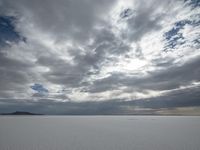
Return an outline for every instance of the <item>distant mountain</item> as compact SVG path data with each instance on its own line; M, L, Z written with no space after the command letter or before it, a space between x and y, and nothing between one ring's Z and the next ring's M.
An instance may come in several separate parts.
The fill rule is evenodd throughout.
M43 115L41 114L37 114L28 112L20 111L15 111L17 112L7 113L3 113L0 115Z

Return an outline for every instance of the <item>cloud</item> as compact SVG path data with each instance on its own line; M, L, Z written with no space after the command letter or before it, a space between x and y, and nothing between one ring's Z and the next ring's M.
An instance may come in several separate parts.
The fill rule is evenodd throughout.
M163 4L161 1L154 1L151 3L150 3L143 1L137 1L136 6L134 9L133 15L127 20L128 30L130 32L127 32L130 40L137 41L138 41L146 34L152 31L161 29L163 27L160 25L161 17L165 17L162 13L158 15L156 13L155 15L157 9L156 8L159 4L161 8ZM165 2L164 3L165 5Z
M0 32L4 34L0 34L0 98L5 100L0 105L3 107L7 107L6 101L13 100L13 108L22 108L18 106L21 102L25 109L39 110L44 112L53 113L97 113L127 113L132 111L132 107L135 109L134 105L155 113L157 109L162 109L180 107L192 107L199 105L196 101L195 91L199 89L200 59L199 54L200 43L199 39L200 35L200 15L198 9L199 3L196 1L173 1L149 0L151 1L128 0L125 2L121 0L102 1L92 0L80 0L76 1L68 0L60 0L56 1L50 0L44 1L32 0L28 1L22 0L13 1L9 0L0 0ZM178 92L186 88L188 93L194 93L190 95L195 102L187 100L181 100ZM61 106L66 103L69 106ZM170 100L165 101L169 96ZM55 108L62 108L60 111ZM28 101L20 101L26 99Z
M109 90L112 90L113 88L117 88L121 86L126 86L132 88L132 89L137 91L150 90L162 91L163 90L170 90L179 88L179 87L188 85L192 83L193 82L199 82L200 80L199 76L200 72L200 67L199 69L200 63L200 59L198 58L197 58L181 66L172 66L167 69L162 69L155 71L151 72L150 71L148 75L141 77L136 76L132 76L120 73L114 73L112 74L108 77L100 79L95 81L91 87L90 92L101 92Z
M13 110L21 110L26 111L37 112L47 114L57 114L61 115L65 114L72 115L86 115L90 114L94 115L113 114L160 114L161 111L165 112L169 111L168 114L173 110L179 108L185 108L187 113L187 107L190 109L194 107L198 109L200 107L199 96L199 87L195 87L190 89L178 90L156 98L141 99L129 101L124 101L121 99L114 99L106 101L102 101L74 102L69 101L67 102L56 101L48 99L41 99L37 101L12 100L1 99L0 102L1 103L0 107L1 112L9 112ZM183 110L178 113L187 114ZM195 114L195 108L193 113Z
M8 13L12 14L16 14L20 15L22 23L26 23L28 26L32 24L40 31L45 32L43 33L49 34L55 38L56 42L62 41L62 39L67 40L67 39L72 40L74 39L80 41L84 41L91 36L92 32L91 31L93 27L96 23L101 22L102 18L101 17L105 15L114 2L113 0L109 1L102 0L101 2L97 1L91 1L86 0L82 1L60 0L56 2L52 0L48 0L47 2L35 1L31 1L19 0L15 2L11 1L3 1L3 5L9 8L14 8Z

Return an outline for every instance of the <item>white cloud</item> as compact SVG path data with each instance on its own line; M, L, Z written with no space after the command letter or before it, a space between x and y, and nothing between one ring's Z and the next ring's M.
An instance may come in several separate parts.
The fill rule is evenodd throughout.
M33 94L30 90L30 85L37 83L44 85L50 92L45 97L59 100L68 99L76 101L99 100L106 100L116 98L125 100L160 96L162 89L156 90L150 85L141 85L135 81L130 81L136 84L140 85L139 89L134 88L138 85L131 85L126 81L123 85L117 84L122 80L113 78L108 81L110 85L102 85L98 81L103 79L112 78L114 73L118 73L124 76L130 77L134 80L146 78L154 78L154 74L164 70L182 66L195 58L199 57L199 43L194 44L194 40L199 39L200 31L199 25L194 27L190 24L186 24L178 32L185 38L177 40L175 48L168 48L166 53L165 46L171 43L166 39L165 34L174 28L176 23L182 20L186 20L199 21L199 10L191 10L191 6L187 6L181 1L170 1L152 0L148 1L129 0L125 1L121 0L115 1L79 1L61 0L55 1L51 0L47 1L26 1L24 0L10 1L1 0L0 6L8 9L2 14L7 15L14 15L17 19L15 25L18 32L27 39L26 42L10 43L8 47L2 48L6 52L8 61L13 60L18 62L27 64L29 66L18 70L25 73L18 75L23 76L25 83L13 82L11 77L9 82L3 91L5 95L9 95L13 98L24 98L31 99ZM128 9L131 11L123 19L119 14ZM170 86L164 81L161 82L156 80L160 85L174 87L172 82ZM8 73L14 65L12 63L11 66L5 67ZM10 86L13 86L15 83L16 88L11 90ZM124 87L130 90L124 91ZM180 44L185 40L185 44ZM177 38L177 34L173 38Z

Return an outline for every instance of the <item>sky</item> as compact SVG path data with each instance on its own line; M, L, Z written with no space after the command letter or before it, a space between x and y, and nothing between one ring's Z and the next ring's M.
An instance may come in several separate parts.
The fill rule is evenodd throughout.
M0 113L16 111L25 111L48 114L90 114L94 115L105 114L175 114L200 115L200 0L100 0L14 0L0 0Z

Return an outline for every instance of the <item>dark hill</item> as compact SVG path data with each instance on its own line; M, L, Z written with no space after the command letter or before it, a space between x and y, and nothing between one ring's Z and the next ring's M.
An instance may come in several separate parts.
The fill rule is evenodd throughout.
M43 115L41 114L37 114L28 112L20 111L15 111L17 112L7 113L3 113L0 115Z

